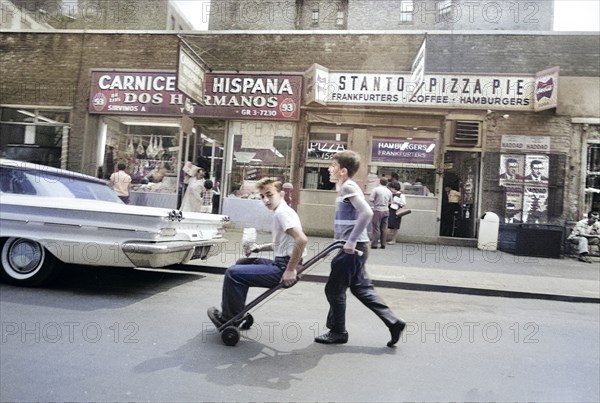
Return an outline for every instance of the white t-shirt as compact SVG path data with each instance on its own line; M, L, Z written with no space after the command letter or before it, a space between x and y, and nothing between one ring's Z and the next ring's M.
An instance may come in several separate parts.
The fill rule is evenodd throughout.
M279 205L275 211L273 211L272 236L273 248L275 257L291 256L294 246L294 239L285 232L289 229L296 227L302 230L301 222L297 213L292 208L288 206L285 200L281 199ZM306 256L306 250L304 250L302 256Z

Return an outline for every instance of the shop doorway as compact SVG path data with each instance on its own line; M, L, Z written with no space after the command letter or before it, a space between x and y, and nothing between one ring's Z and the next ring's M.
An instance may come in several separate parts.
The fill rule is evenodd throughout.
M480 152L448 151L444 157L444 168L440 230L440 236L464 238L475 238L477 234L477 221L479 201L478 190L479 184Z

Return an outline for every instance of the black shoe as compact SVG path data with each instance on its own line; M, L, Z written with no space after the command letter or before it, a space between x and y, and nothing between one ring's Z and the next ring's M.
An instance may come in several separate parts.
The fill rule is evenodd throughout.
M348 342L348 332L340 333L330 331L320 336L314 338L315 342L323 344L344 344Z
M377 245L373 245L372 244L371 249L378 249L378 246Z
M393 347L399 340L400 336L406 325L405 321L400 320L399 321L395 323L389 328L391 336L390 340L387 344L388 347Z
M227 321L222 315L221 311L219 310L215 307L212 307L207 310L207 314L212 323L218 328L222 326L223 324L227 322Z
M379 248L384 249L386 248L385 244L381 244L381 247Z

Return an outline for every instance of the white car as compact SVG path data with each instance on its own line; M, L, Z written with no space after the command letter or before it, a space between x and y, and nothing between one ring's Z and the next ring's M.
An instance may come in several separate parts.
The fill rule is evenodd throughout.
M178 264L184 264L193 259L205 259L215 252L215 244L226 242L224 238L225 226L229 220L228 216L185 212L160 208L127 205L122 202L104 180L73 172L19 161L0 159L0 258L2 266L0 277L9 283L30 286L40 285L50 278L56 271L60 263L103 266L157 268Z

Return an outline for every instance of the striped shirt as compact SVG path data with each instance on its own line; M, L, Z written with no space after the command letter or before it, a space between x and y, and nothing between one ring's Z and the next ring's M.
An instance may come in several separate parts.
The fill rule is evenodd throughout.
M336 205L334 226L335 238L337 240L357 242L368 242L369 239L366 227L361 231L357 239L350 239L351 234L357 224L358 218L358 212L352 204L350 200L353 197L359 197L364 198L362 191L357 183L350 179L348 179L343 184L338 193L338 197L336 199Z

